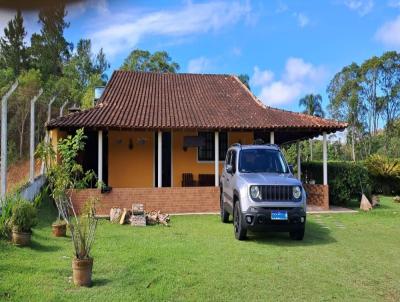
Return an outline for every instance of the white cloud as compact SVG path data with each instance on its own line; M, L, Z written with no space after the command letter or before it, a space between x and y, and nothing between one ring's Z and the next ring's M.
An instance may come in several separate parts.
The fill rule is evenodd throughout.
M0 10L0 36L3 36L4 34L4 30L3 30L7 25L10 20L14 17L15 13L15 12L7 10Z
M326 70L321 66L314 66L313 64L305 62L302 58L298 58L290 57L286 62L284 71L282 74L280 79L275 79L273 72L269 70L260 70L257 66L254 68L254 72L251 78L251 84L256 87L260 88L259 98L266 104L274 106L279 105L286 105L293 102L297 102L299 98L305 94L314 92L326 76Z
M232 50L232 54L236 56L241 56L242 52L241 48L237 47L233 47Z
M102 15L109 13L108 3L107 0L86 0L88 1L83 1L71 4L67 6L68 13L68 17L71 18L75 18L80 16L88 11L88 10L93 9L98 13Z
M263 86L268 84L269 83L273 80L274 76L273 72L269 70L265 70L263 71L257 66L255 66L253 75L250 80L250 84L256 86Z
M294 15L297 19L298 25L303 28L304 27L308 25L310 21L308 17L303 13L294 13Z
M191 73L204 73L210 70L211 66L211 61L208 59L204 57L198 57L200 58L196 58L189 61L188 66L188 72Z
M95 28L89 35L92 39L95 50L103 47L106 53L111 56L135 47L140 40L146 35L165 36L177 38L188 36L199 33L203 33L220 30L222 28L248 18L251 11L250 5L246 2L226 2L221 1L217 2L189 3L182 8L175 10L166 10L147 13L137 14L127 12L123 14L108 14L107 18L101 19L101 26Z
M377 31L375 35L376 40L377 40L388 46L400 47L400 14L396 19L387 22L382 25Z
M374 1L372 0L346 0L344 1L344 5L345 5L350 9L357 12L360 16L363 16L367 14L373 9L374 5Z

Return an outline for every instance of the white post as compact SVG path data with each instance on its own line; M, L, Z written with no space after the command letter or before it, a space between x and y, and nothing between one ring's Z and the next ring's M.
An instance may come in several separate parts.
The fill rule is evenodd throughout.
M103 132L104 131L100 130L98 132L98 182L101 186L102 185L103 179Z
M158 159L157 179L158 187L161 188L162 186L162 131L158 131L158 153L157 151L158 156L157 161Z
M46 124L50 122L51 118L51 106L54 102L56 98L55 96L53 97L52 97L48 105L48 111ZM45 143L48 144L50 140L49 132L46 128L45 130ZM43 175L45 171L45 162L42 161L41 168L41 172L40 170L41 175Z
M8 99L18 86L18 82L16 81L6 94L3 97L1 101L1 167L0 171L1 183L1 198L0 202L4 198L6 194L7 182L6 177L7 179L7 105L7 101Z
M44 92L41 88L39 92L31 101L30 106L30 174L29 181L32 183L34 180L35 172L34 153L35 143L34 139L35 123L35 104L37 100L41 95Z
M301 154L300 141L297 141L297 177L300 181L301 179Z
M323 132L323 184L326 185L328 184L328 179L327 162L327 133L325 132Z
M214 158L215 156L215 186L218 187L219 185L219 133L217 130L215 133L214 141L215 149L214 147L215 151Z
M270 134L270 144L275 144L274 133L274 131L271 131Z

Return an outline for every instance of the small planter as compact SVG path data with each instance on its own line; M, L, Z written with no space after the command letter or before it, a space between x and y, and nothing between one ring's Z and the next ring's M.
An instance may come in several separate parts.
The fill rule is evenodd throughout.
M52 223L52 232L55 237L65 237L66 235L66 224L58 224L54 223L53 225Z
M31 237L32 233L28 232L19 232L15 230L12 230L12 241L15 245L20 246L29 246L31 242Z
M88 287L91 286L92 280L92 276L93 258L85 259L80 259L74 258L72 263L73 275L73 281L75 285L80 286L84 286Z

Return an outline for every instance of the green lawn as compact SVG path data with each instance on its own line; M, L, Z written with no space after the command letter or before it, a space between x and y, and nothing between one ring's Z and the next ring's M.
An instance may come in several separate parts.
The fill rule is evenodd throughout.
M55 238L51 236L50 224L55 214L46 206L40 210L41 223L34 231L32 248L17 248L4 241L0 241L0 301L61 301L65 300L86 301L158 301L162 300L179 301L226 301L230 300L251 301L297 300L318 301L352 301L365 300L400 301L400 205L393 202L391 198L383 198L381 208L368 213L323 215L310 215L307 224L305 240L301 242L291 241L285 233L251 236L249 241L241 242L234 240L232 224L221 224L217 215L172 217L171 227L158 226L141 228L113 225L104 220L100 222L93 254L95 259L92 288L77 288L70 283L72 246L69 238Z

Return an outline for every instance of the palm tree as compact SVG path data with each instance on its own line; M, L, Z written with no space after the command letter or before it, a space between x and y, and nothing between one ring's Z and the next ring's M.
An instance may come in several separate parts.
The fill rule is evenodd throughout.
M324 117L325 115L324 111L322 107L322 98L320 94L307 94L307 95L300 99L299 102L299 106L304 107L306 108L303 112L303 113L314 116L320 117ZM309 140L310 148L310 156L311 162L313 159L313 148L312 139Z

